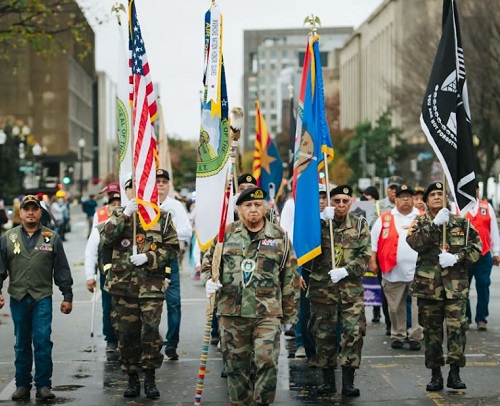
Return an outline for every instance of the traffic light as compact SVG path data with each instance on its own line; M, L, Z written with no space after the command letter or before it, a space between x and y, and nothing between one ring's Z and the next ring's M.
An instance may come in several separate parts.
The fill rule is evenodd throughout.
M74 168L72 165L68 165L65 170L64 176L62 182L63 180L63 184L67 185L73 183L73 178Z

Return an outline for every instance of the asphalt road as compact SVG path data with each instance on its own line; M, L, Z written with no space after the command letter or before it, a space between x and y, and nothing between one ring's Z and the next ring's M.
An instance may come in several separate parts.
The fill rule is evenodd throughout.
M193 404L205 322L204 312L206 301L203 288L199 281L193 281L189 266L185 260L181 273L182 307L181 341L178 349L179 361L166 360L157 374L157 383L162 397L154 402L143 397L127 401L121 396L126 386L126 378L120 370L117 362L106 362L104 351L105 345L101 332L99 294L95 323L95 337L90 337L92 295L86 291L83 258L86 239L86 224L78 206L72 212L72 231L67 236L65 247L73 272L75 298L73 312L69 315L60 314L59 307L62 296L57 289L54 295L54 314L52 339L54 343L53 358L54 363L53 390L57 397L52 404L94 405L143 404L182 405ZM362 394L359 398L348 399L337 394L329 398L317 398L315 387L320 382L320 370L308 368L305 360L290 358L295 343L282 335L278 388L275 405L330 405L339 404L364 405L499 405L500 398L500 268L493 269L488 332L478 332L473 324L468 333L467 366L460 372L468 390L429 393L424 390L431 373L424 367L423 351L391 350L383 322L378 324L369 323L363 351L363 360L355 381ZM8 303L0 312L0 405L16 404L9 399L15 388L13 358L14 335ZM202 404L227 405L226 380L220 377L222 366L220 352L210 346ZM164 336L166 329L166 317L164 312L161 330ZM32 390L32 400L23 404L37 404ZM340 370L337 374L337 387L340 391ZM367 309L367 319L371 321L371 309ZM474 306L475 296L474 289L470 298Z

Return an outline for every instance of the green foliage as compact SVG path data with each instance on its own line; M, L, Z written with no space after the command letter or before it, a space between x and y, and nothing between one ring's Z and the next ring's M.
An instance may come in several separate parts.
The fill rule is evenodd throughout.
M191 189L195 189L196 164L197 158L197 141L184 140L177 138L169 138L169 149L173 175L174 186L176 190L180 190L180 188L185 187Z
M78 46L78 56L82 58L87 55L94 45L90 41L89 33L91 29L83 13L74 0L3 0L0 4L0 59L10 59L10 51L29 45L35 54L46 56L67 51L67 35L71 35Z
M363 176L364 165L363 150L363 145L365 145L366 151L366 165L373 164L375 168L374 175L382 178L398 172L397 166L391 167L394 163L403 161L409 152L409 147L406 141L401 137L402 129L392 126L390 111L385 111L377 120L374 126L369 122L365 121L356 126L354 135L350 141L349 145L344 157L352 171L349 182L353 183Z

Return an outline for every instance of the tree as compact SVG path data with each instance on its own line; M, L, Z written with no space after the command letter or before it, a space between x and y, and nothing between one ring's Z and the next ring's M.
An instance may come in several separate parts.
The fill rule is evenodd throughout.
M479 141L476 151L476 171L484 181L495 172L495 165L500 157L500 98L500 77L495 74L500 63L500 9L491 2L468 0L458 1L461 33L464 52L472 120L472 131ZM403 76L402 85L391 88L394 101L394 107L399 109L404 129L412 135L421 131L419 123L415 118L419 117L423 99L441 34L441 11L438 6L435 13L423 13L413 16L415 23L414 31L408 33L408 38L397 51L400 57Z
M368 168L370 164L374 168L373 175L380 178L387 177L393 174L398 174L400 169L398 168L397 163L402 162L409 152L409 146L405 140L401 137L402 129L396 127L392 127L390 111L385 111L377 120L375 126L367 121L361 123L356 126L353 136L349 143L345 156L345 160L349 166L352 172L349 181L353 185L359 178L368 176Z
M0 58L10 59L9 51L29 45L36 55L51 55L66 50L66 38L70 34L78 45L80 57L84 57L93 47L88 34L91 29L83 12L74 0L32 0L28 1L10 0L3 0L0 4Z
M179 138L169 138L169 147L173 176L174 186L177 191L182 187L187 187L194 190L195 184L196 163L197 157L197 142L193 141L183 140Z

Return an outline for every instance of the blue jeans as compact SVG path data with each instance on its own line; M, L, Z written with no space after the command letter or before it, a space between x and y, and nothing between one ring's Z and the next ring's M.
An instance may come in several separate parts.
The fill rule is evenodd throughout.
M475 322L487 322L487 318L489 314L488 308L490 293L489 289L491 282L491 272L493 265L493 259L491 253L489 252L481 257L478 261L468 267L468 271L469 285L471 285L471 281L474 276L477 294L477 305L476 309ZM470 300L467 300L466 315L469 322L473 321L472 320Z
M27 387L31 388L33 356L34 353L35 371L35 375L34 380L37 391L43 387L51 387L51 379L53 370L52 353L53 344L50 338L51 334L52 312L52 297L49 296L37 302L28 294L20 301L10 298L10 306L14 327L14 332L16 340L14 348L15 350L15 378L17 387Z
M314 338L311 332L308 328L308 325L310 317L310 305L309 301L306 297L306 291L301 289L300 294L300 302L299 307L298 322L294 325L296 345L298 347L303 346L306 352L306 356L309 358L315 356L316 352ZM310 274L307 272L302 272L302 275L308 287L309 283L309 278Z
M167 331L165 345L166 348L172 348L176 349L179 342L179 337L181 317L181 300L180 277L178 260L176 259L171 262L171 274L170 283L166 293L167 317Z
M102 313L103 333L106 343L117 343L116 335L112 325L111 318L111 296L108 292L103 289L106 279L106 275L100 273L100 285L102 300Z

